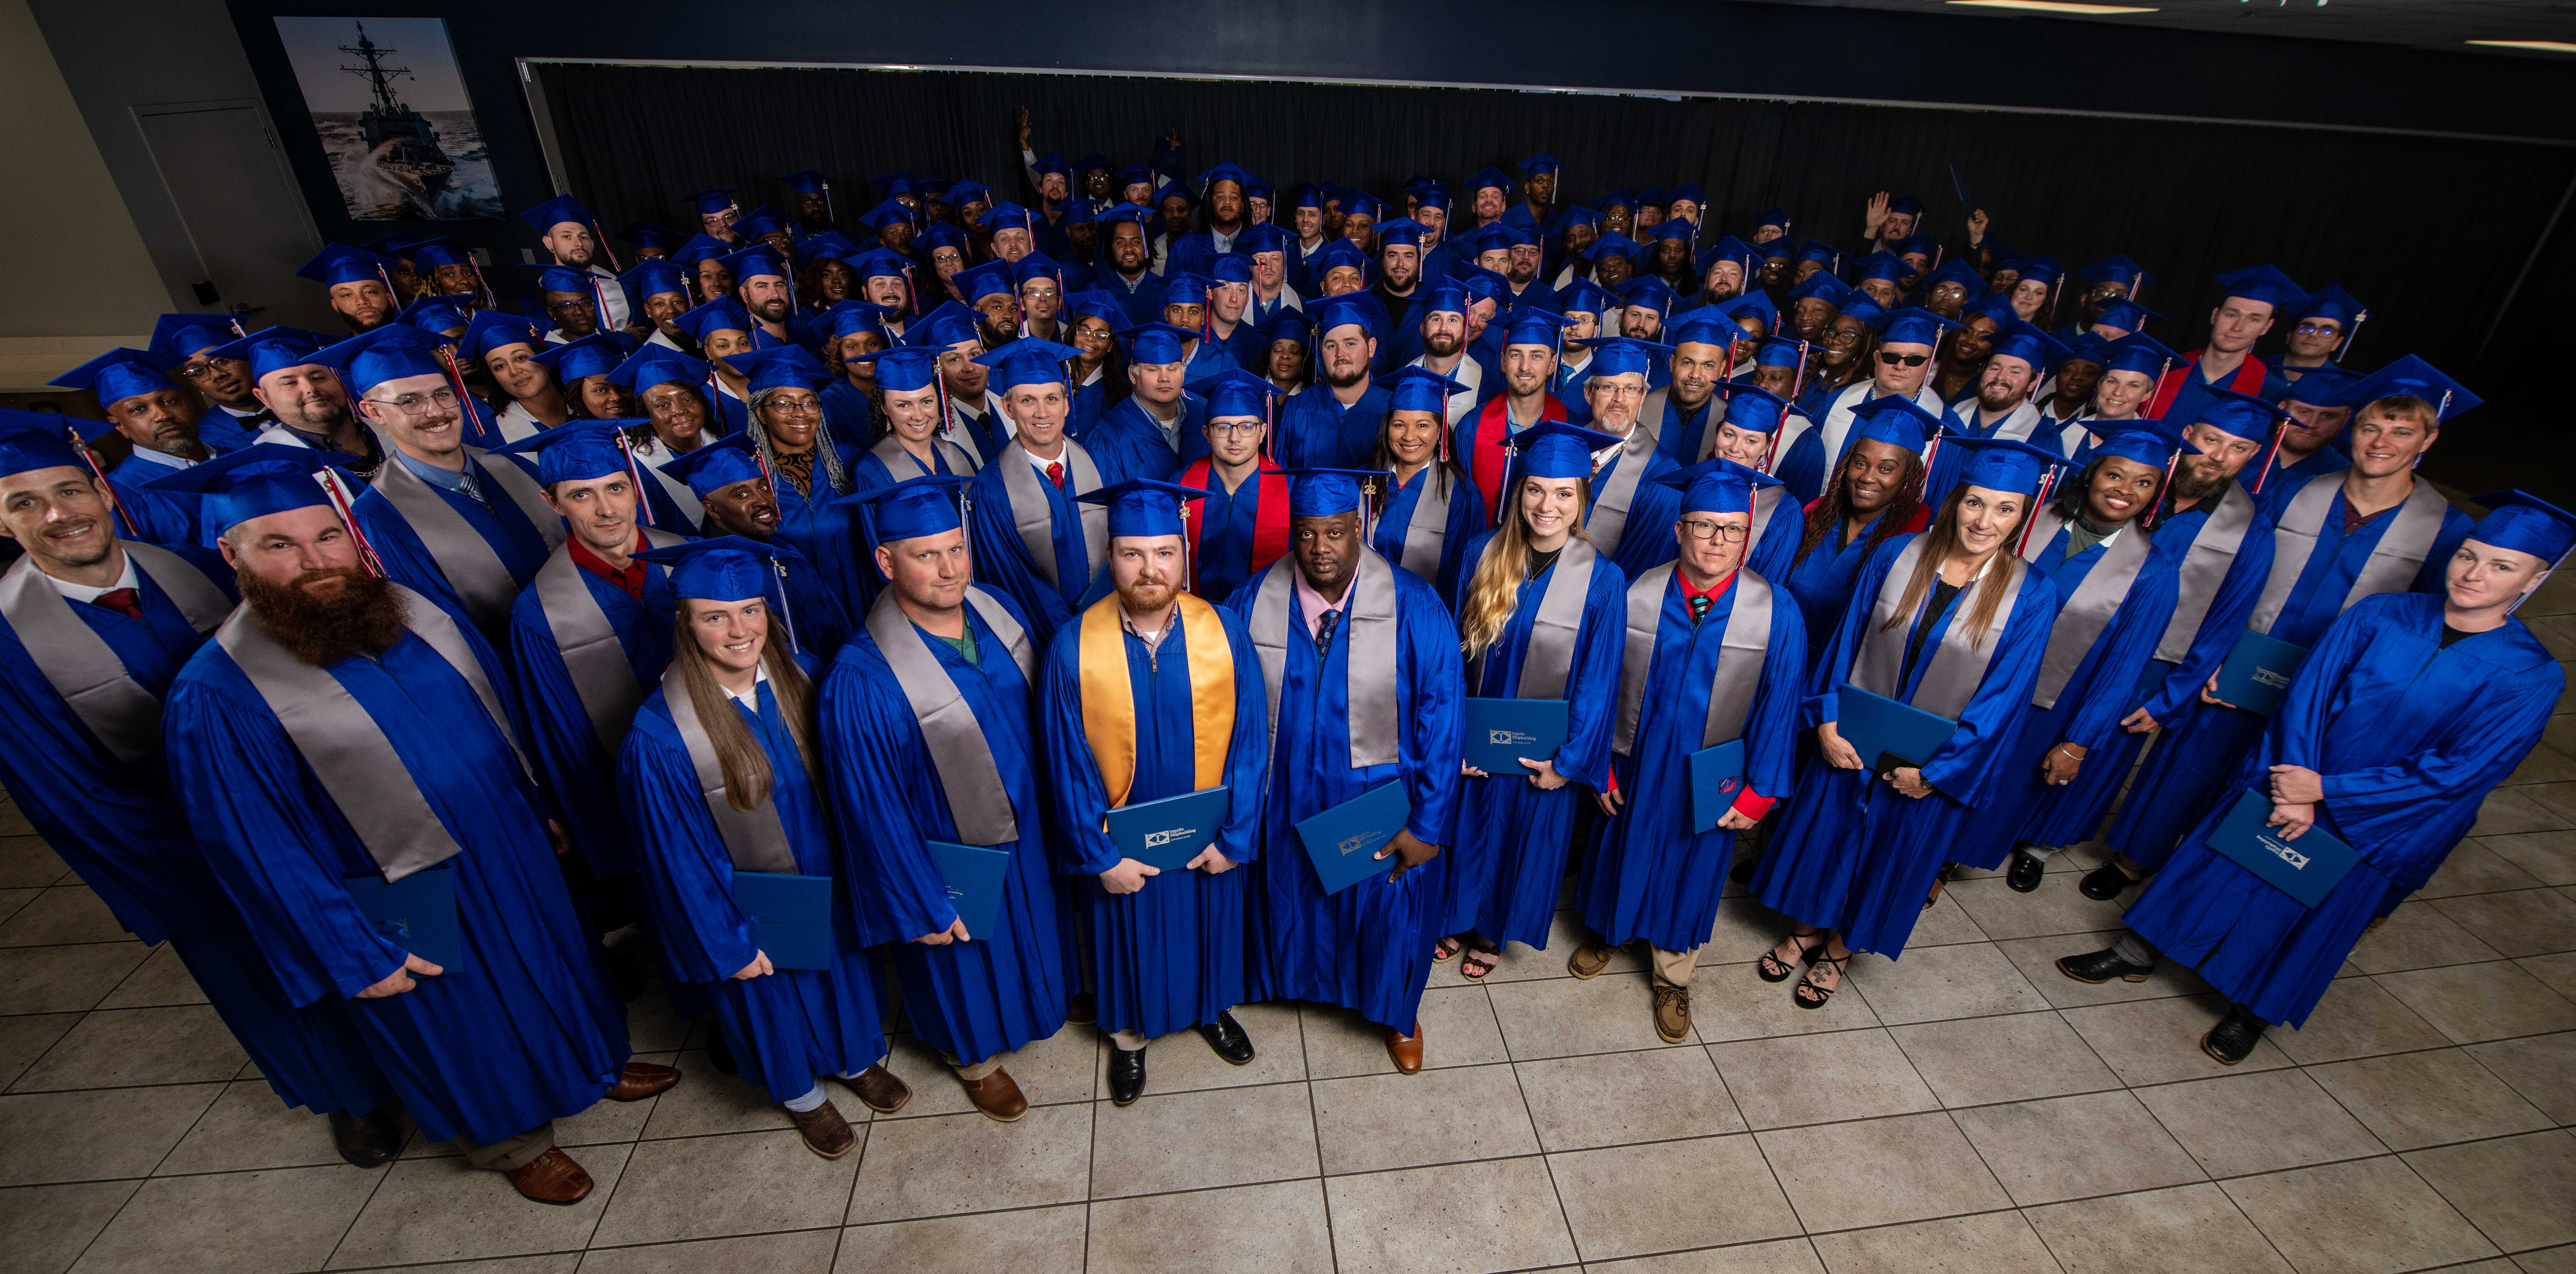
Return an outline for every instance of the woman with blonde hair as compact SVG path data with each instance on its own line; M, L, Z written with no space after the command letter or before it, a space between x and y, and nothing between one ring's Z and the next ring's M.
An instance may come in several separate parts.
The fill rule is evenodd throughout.
M1550 421L1521 433L1501 524L1468 544L1467 558L1474 563L1453 598L1472 697L1562 699L1568 703L1568 737L1552 756L1522 758L1524 774L1494 774L1462 764L1462 773L1477 780L1461 790L1445 904L1435 909L1443 937L1434 954L1441 961L1465 948L1461 973L1478 980L1495 969L1503 942L1516 941L1544 950L1564 875L1575 807L1574 783L1598 784L1607 770L1624 634L1626 578L1609 557L1596 554L1583 526L1595 453L1621 444L1617 437Z
M1974 451L1928 532L1892 537L1870 554L1831 643L1809 676L1819 758L1809 765L1751 888L1761 904L1798 922L1791 935L1759 959L1756 973L1768 982L1786 981L1802 960L1814 966L1791 994L1801 1009L1821 1009L1839 987L1853 950L1899 956L1963 825L1994 789L2005 737L2029 701L2058 607L2052 583L2014 550L2052 457L2016 440L1942 440ZM1957 722L1946 740L1922 757L1861 753L1839 727L1864 692Z

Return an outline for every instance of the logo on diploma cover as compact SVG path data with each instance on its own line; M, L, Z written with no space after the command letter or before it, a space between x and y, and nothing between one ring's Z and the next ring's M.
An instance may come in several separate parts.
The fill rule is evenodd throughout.
M1344 838L1338 842L1335 848L1337 853L1344 856L1373 848L1391 838L1391 834L1375 832L1365 832Z
M2287 843L2274 837L2266 835L2260 837L2263 847L2294 870L2303 869L2312 861L2309 856L2299 852Z
M1144 845L1150 849L1178 841L1182 841L1196 835L1196 828L1181 827L1146 833Z
M1741 779L1737 777L1730 777L1719 782L1717 790L1721 794L1733 793L1741 787Z
M1488 744L1495 746L1518 746L1537 743L1537 736L1528 733L1507 729L1488 729Z
M2258 666L2251 675L2251 680L2259 684L2277 689L2286 690L2291 683L2291 675L2279 672L2269 668Z

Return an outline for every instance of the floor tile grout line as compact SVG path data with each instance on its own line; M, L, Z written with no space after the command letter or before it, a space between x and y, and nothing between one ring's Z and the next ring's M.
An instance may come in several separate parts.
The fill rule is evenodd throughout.
M1296 1003L1301 1069L1305 1076L1306 1095L1314 1138L1318 1173L1316 1189L1323 1211L1328 1263L1336 1274L1340 1271L1337 1238L1333 1229L1330 1192L1323 1174L1324 1163L1319 1104L1317 1100L1311 1055L1306 1042L1306 1019L1309 1002L1299 999ZM1417 1007L1416 1033L1422 1030Z

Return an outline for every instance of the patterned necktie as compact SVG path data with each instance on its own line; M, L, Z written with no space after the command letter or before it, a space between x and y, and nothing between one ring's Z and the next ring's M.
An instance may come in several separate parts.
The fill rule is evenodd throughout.
M1690 594L1686 599L1695 627L1703 620L1713 605L1713 596L1706 594Z
M1342 611L1338 609L1325 610L1319 617L1315 638L1318 654L1328 654Z
M142 620L144 616L137 588L118 588L103 593L94 598L94 604L120 613L131 619Z
M1059 489L1064 489L1066 480L1064 467L1061 461L1052 461L1047 463L1045 470L1047 478Z

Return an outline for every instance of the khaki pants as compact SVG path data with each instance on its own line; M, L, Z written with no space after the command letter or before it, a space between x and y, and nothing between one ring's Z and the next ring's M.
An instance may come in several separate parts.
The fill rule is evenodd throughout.
M1005 1064L1016 1053L1009 1051L994 1055L979 1062L970 1064L962 1062L954 1055L943 1052L942 1057L961 1081L972 1083L981 1081L1003 1068ZM1141 1041L1136 1047L1143 1047Z
M1696 949L1674 953L1649 944L1654 980L1660 984L1688 988L1695 977Z
M455 1139L468 1161L478 1168L512 1171L536 1161L556 1144L554 1124L549 1121L527 1131L489 1144L478 1145L463 1137Z

